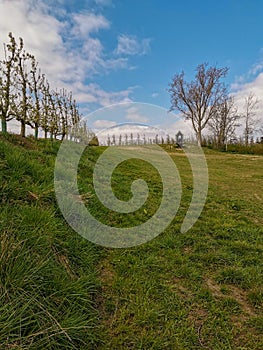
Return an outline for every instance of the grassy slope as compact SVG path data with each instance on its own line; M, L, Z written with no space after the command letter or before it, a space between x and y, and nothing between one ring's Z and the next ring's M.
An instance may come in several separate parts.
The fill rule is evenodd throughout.
M185 157L178 151L171 154L180 170L183 187L181 207L175 220L165 233L145 245L129 249L100 249L80 238L66 226L55 204L52 181L54 160L58 145L44 142L34 143L28 140L23 148L2 140L0 144L1 204L0 222L1 228L1 271L0 342L4 348L50 349L167 349L262 349L262 311L263 303L262 280L262 219L263 157L225 154L210 150L206 150L210 177L210 188L205 209L196 225L185 235L179 233L180 226L191 199L192 191L192 180L189 165ZM96 198L92 185L92 169L103 148L99 147L88 150L80 162L79 175L79 188L91 211L103 222L118 226L134 225L154 213L160 202L161 183L157 172L150 166L134 160L123 163L116 169L112 182L115 193L120 199L127 200L131 194L129 190L132 180L139 176L147 180L150 188L149 199L142 209L128 216L114 213L103 207ZM94 273L96 264L100 264L101 293ZM102 327L97 323L98 311L102 318Z
M59 144L41 141L37 143L29 139L24 140L11 134L8 138L0 138L0 228L0 349L95 349L97 344L101 342L101 333L98 322L98 313L95 305L97 292L99 287L96 275L96 267L101 249L82 239L66 225L57 208L53 188L53 171L55 157Z

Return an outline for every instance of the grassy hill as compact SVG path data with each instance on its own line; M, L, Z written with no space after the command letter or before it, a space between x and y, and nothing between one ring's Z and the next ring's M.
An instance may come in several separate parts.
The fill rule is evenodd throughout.
M94 349L101 340L101 331L99 327L96 300L99 287L99 282L96 275L96 267L101 253L99 249L73 232L65 223L57 207L53 187L53 172L55 157L60 143L40 141L37 142L11 135L0 139L0 225L1 229L0 248L0 349Z
M0 216L1 234L0 271L0 343L3 349L179 349L262 349L263 267L263 156L229 154L205 149L209 170L209 193L203 213L192 229L185 234L180 234L180 226L191 200L193 185L189 163L182 151L169 151L180 172L183 190L180 209L175 219L165 232L147 244L128 249L110 249L98 247L82 239L66 225L57 207L53 190L53 168L59 142L37 141L11 136L0 139L1 209ZM79 189L91 212L102 222L117 226L131 226L152 216L160 202L162 188L159 175L154 168L142 161L132 160L122 163L117 167L112 179L113 190L119 199L127 200L131 197L130 186L135 178L141 177L149 182L149 198L143 207L133 214L126 215L113 212L102 206L96 198L92 184L93 168L104 147L88 148L80 162L79 171Z

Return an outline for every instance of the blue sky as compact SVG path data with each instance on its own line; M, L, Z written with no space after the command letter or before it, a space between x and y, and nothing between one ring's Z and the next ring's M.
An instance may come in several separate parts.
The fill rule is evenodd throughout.
M230 0L220 1L138 1L121 0L115 2L115 6L105 10L106 15L112 22L112 33L107 37L111 43L119 32L127 34L131 33L138 38L150 38L150 51L145 55L131 58L131 65L135 65L138 69L118 71L114 73L114 78L108 76L99 78L101 84L105 83L110 89L114 89L116 81L122 89L129 85L138 86L134 93L135 100L147 102L156 102L165 107L169 107L169 96L165 90L173 74L183 69L191 79L195 66L204 61L222 66L228 66L230 70L227 82L231 84L248 74L252 67L262 58L263 34L262 20L263 12L263 2L257 1L234 1ZM247 76L247 80L251 80L253 76Z
M198 1L190 0L183 1L155 0L60 0L56 1L46 0L0 0L0 35L1 44L7 41L7 34L11 30L16 37L23 36L26 49L34 54L54 87L65 87L72 91L79 102L84 114L116 102L133 101L156 104L166 109L170 107L169 96L167 89L173 75L184 69L187 78L191 79L198 64L204 62L230 67L226 82L232 92L236 94L237 101L242 109L242 98L252 91L261 99L263 84L263 2L259 0L223 0L219 1L207 0Z

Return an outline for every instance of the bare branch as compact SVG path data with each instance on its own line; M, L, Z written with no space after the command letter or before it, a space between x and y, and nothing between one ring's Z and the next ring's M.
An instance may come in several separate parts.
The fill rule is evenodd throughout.
M203 63L196 68L196 72L194 80L190 82L187 82L184 77L184 72L175 75L171 82L169 91L171 99L171 106L170 110L177 110L183 114L185 118L191 120L193 128L196 134L199 144L202 144L202 131L206 126L216 112L217 106L226 98L226 89L224 85L221 81L226 75L229 69L227 68L208 67L208 63Z

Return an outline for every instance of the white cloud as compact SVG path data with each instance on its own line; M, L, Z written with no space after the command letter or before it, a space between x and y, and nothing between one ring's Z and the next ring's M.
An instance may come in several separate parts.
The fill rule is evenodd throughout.
M238 108L238 113L242 115L245 111L244 110L245 104L245 100L251 93L257 98L259 102L257 106L256 113L254 118L256 122L255 123L255 132L254 137L261 136L261 134L259 131L260 128L263 128L263 72L257 73L261 70L259 62L258 64L253 66L250 70L248 76L251 76L251 74L258 73L251 81L247 82L244 77L237 78L236 82L231 86L231 94L234 96L237 108ZM241 125L237 130L237 135L242 135L244 127ZM240 123L242 124L242 119ZM262 65L263 68L263 62Z
M24 40L26 48L31 52L36 55L37 59L41 59L41 63L52 72L53 64L48 67L48 62L50 63L52 56L52 63L56 62L59 57L64 53L63 42L62 38L60 34L63 29L64 24L48 14L45 5L38 3L34 5L34 2L29 0L23 1L16 0L10 1L2 1L0 3L0 24L1 40L8 41L7 34L11 31L17 38L21 36ZM59 67L56 67L56 72Z
M73 20L74 24L72 29L72 33L76 36L80 36L85 38L92 33L96 32L102 29L107 29L111 26L109 22L104 16L100 15L96 15L93 13L79 13L77 14L73 14Z
M194 137L194 134L192 126L190 121L187 121L181 118L178 118L176 122L175 122L166 130L168 134L175 139L176 139L176 135L179 131L183 134L185 138Z
M127 109L126 112L127 113L125 117L126 119L126 120L134 122L142 123L146 123L150 120L145 115L141 114L137 108L135 107L131 107Z
M78 103L86 103L97 104L101 106L131 100L130 96L133 90L131 87L124 90L111 92L103 90L99 85L92 83L86 83L87 79L94 80L95 74L99 74L107 71L119 69L128 68L128 61L126 57L114 57L106 54L102 43L96 35L101 30L109 30L111 24L104 16L90 12L68 14L62 6L54 9L51 1L17 0L8 1L4 0L0 0L0 27L1 39L0 46L2 47L3 42L9 42L8 33L11 31L17 39L21 36L24 40L25 49L34 55L39 62L39 66L46 75L51 85L58 88L64 87L72 91ZM3 50L0 50L0 55L3 55ZM98 1L102 4L103 1Z
M112 127L116 125L117 123L113 121L107 120L95 120L97 121L93 122L93 126L96 128L100 129L104 129Z
M132 93L133 89L132 87L125 90L120 91L116 92L107 92L102 89L99 85L95 84L89 84L88 89L93 93L97 100L97 103L104 107L114 104L119 103L131 102L130 95Z
M249 69L247 73L240 76L236 77L234 82L231 86L231 93L235 96L237 103L241 106L242 102L244 105L244 99L252 92L258 99L263 101L263 59L261 58ZM261 57L263 52L261 51ZM262 106L263 109L263 103Z
M130 87L125 90L117 91L116 92L112 91L108 92L102 89L98 84L92 83L86 85L81 82L77 82L72 86L76 92L76 98L79 103L93 103L103 107L109 106L113 104L131 102L131 94L133 93L134 87Z
M153 93L152 93L151 97L153 98L157 98L159 95L159 93L155 92Z
M254 64L250 70L249 71L249 75L255 75L263 71L263 62L259 62L255 64Z
M116 50L116 54L121 55L144 55L149 52L150 48L150 43L151 39L148 39L150 38L140 40L138 39L134 36L121 34L118 38L118 44Z
M253 93L257 98L260 102L260 113L262 116L263 108L263 73L259 73L256 78L250 82L245 83L237 83L232 85L232 95L234 95L237 105L238 103L239 108L242 108L242 105L244 105L244 101L247 96L251 93Z

